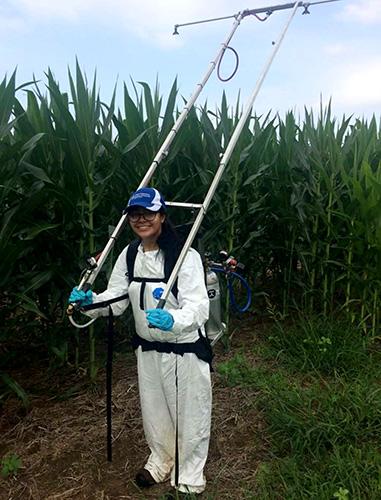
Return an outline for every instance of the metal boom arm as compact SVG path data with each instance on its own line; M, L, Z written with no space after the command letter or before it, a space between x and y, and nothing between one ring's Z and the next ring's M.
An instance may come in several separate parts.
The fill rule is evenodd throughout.
M287 5L292 5L293 9L281 33L277 42L275 42L273 50L268 61L265 66L247 103L244 111L234 131L219 165L214 178L208 191L205 199L199 211L192 228L185 243L163 293L162 297L158 303L157 308L164 308L167 299L178 274L179 270L194 239L205 215L230 158L232 154L246 121L251 113L252 107L265 78L278 51L298 7L301 7L302 1Z
M147 186L160 162L167 156L169 148L183 123L216 67L226 48L233 37L244 15L240 13L235 16L236 19L226 39L223 43L216 56L210 63L207 71L201 83L197 83L195 90L178 117L172 129L167 136L149 167L147 172L138 187L138 189ZM86 270L79 284L78 289L88 288L92 285L96 278L113 247L117 239L123 230L127 222L127 216L125 213L119 221L109 240L94 266L90 269Z
M206 73L201 82L197 84L195 90L178 117L152 162L137 189L147 186L160 163L167 155L170 147L179 130L223 55L241 22L243 18L260 13L272 14L276 10L293 9L287 22L279 37L278 41L274 43L274 49L259 78L251 96L227 146L216 173L205 199L201 205L193 205L199 207L199 212L182 250L158 305L161 309L165 303L187 253L193 241L205 215L229 160L238 140L259 91L283 40L298 7L304 7L306 14L309 6L340 1L338 0L322 0L314 2L305 2L301 1L254 9L247 9L234 15L182 24L176 24L174 34L178 34L177 29L178 27L231 18L235 17L235 22L213 61L211 61ZM78 286L79 290L87 290L91 287L127 222L127 214L123 214L97 261L93 260L92 265L85 270ZM70 303L67 313L70 317L75 307ZM168 203L168 204L181 206L181 203ZM75 324L71 317L71 322Z

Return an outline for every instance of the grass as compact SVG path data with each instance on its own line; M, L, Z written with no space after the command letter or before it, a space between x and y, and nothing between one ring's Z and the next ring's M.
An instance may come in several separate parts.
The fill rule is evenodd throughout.
M266 458L257 471L258 490L254 497L264 499L301 499L308 498L322 500L341 499L381 499L381 454L379 437L381 433L381 356L370 339L363 338L360 332L346 324L335 321L328 322L316 317L308 320L302 318L287 327L279 322L267 338L253 343L253 353L237 353L233 358L217 367L226 384L232 386L250 386L258 389L258 395L253 404L263 415L270 444Z
M372 360L372 338L363 334L362 330L346 319L342 319L333 321L323 316L303 317L287 325L277 321L268 339L269 345L273 352L289 366L304 372L315 370L325 375L342 374L349 376L356 372L363 366L367 366Z
M294 500L307 499L330 500L337 498L341 500L358 499L376 500L380 498L381 492L380 478L381 456L375 447L371 448L367 446L356 447L349 444L335 448L321 460L317 461L304 463L295 457L276 458L261 466L258 474L259 490L259 499L285 499Z

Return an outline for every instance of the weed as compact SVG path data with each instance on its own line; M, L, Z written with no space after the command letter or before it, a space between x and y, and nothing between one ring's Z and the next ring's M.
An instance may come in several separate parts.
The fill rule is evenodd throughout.
M253 497L265 500L298 500L302 499L333 500L365 499L378 500L381 496L381 455L379 447L379 436L381 432L381 402L380 369L370 353L366 342L359 332L347 325L329 324L322 330L323 323L311 321L294 325L289 331L279 325L275 333L276 339L269 337L269 342L254 346L256 358L261 357L255 365L241 352L216 368L227 385L253 387L259 392L253 403L262 414L267 424L266 431L270 445L268 461L262 462L257 475L258 489ZM271 351L279 358L277 363L273 363L270 356ZM303 368L303 372L297 371L297 366ZM375 358L380 354L374 350Z
M7 478L7 477L16 475L22 464L21 462L21 458L16 454L11 454L4 456L1 461L1 474L3 478Z
M348 490L344 488L340 487L338 491L334 492L333 496L339 500L349 500L348 493L349 495L349 490Z
M316 381L306 387L296 384L290 384L285 380L281 384L278 379L274 385L270 377L267 387L262 387L261 393L257 399L258 404L264 411L269 426L269 430L273 437L274 447L281 453L291 452L301 456L318 456L334 446L349 442L359 444L366 441L376 440L381 431L381 389L377 381L372 382L361 378L354 380L349 384L344 380L340 379L329 382Z
M238 353L228 361L221 363L217 366L217 371L222 377L225 383L229 386L239 386L256 385L256 371L254 367L250 365L249 360L242 354Z
M370 342L355 325L339 321L331 321L318 317L304 318L299 319L290 326L280 322L276 323L268 339L273 349L281 359L289 365L303 371L314 370L330 375L337 373L350 375L369 363L369 348Z
M259 469L258 474L259 498L266 500L280 499L295 500L305 499L328 500L336 499L341 500L357 499L378 500L381 496L380 468L381 464L381 454L377 449L376 445L370 446L355 447L349 444L335 447L322 458L309 461L298 460L295 456L275 459L270 463L264 463Z

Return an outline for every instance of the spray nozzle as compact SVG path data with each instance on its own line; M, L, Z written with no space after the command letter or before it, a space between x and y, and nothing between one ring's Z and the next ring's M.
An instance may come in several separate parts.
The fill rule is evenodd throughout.
M179 25L175 24L177 25L174 25L174 30L173 35L179 35L178 28Z

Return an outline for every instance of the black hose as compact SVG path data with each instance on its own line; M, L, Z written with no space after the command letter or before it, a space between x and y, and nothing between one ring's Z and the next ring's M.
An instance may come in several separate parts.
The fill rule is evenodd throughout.
M218 63L217 70L217 75L220 81L225 82L226 82L232 79L235 75L238 69L239 63L239 56L236 50L231 47L227 46L224 51ZM233 71L229 77L225 78L221 77L220 71L220 67L224 56L227 49L231 50L234 53L236 61L234 70Z

